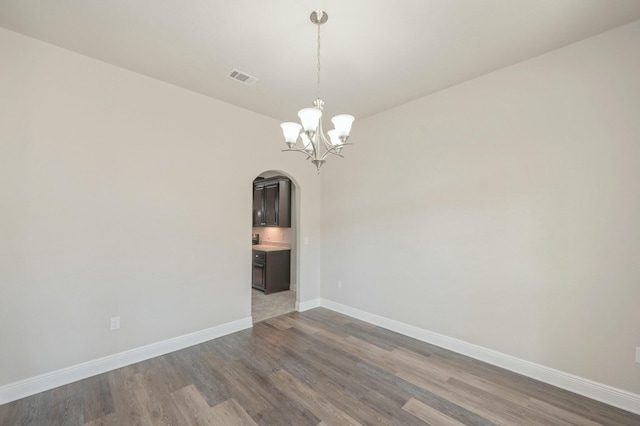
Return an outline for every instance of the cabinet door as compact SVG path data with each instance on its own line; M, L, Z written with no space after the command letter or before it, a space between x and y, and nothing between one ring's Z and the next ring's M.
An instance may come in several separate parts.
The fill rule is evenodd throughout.
M287 179L280 178L254 183L253 190L253 227L259 227L271 226L276 227L291 227L291 182Z
M269 294L281 291L285 291L290 289L290 250L284 250L280 251L266 252L265 269L265 294Z
M277 219L279 227L291 227L291 181L282 179L279 183L278 192L278 206Z
M263 221L266 226L279 226L278 216L279 210L279 182L274 182L264 186L264 214Z
M252 272L252 287L260 290L265 291L266 289L266 278L265 263L253 263Z
M264 186L254 186L253 195L253 226L262 226L265 224L264 219Z

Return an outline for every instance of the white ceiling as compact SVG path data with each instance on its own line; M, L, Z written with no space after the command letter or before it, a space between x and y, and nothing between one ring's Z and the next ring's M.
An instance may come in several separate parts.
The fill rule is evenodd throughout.
M640 0L260 0L0 0L0 26L52 44L282 120L294 120L299 109L310 105L316 96L316 26L309 21L311 10L324 9L329 15L329 22L322 26L322 78L321 93L327 114L350 113L361 118L630 22L640 19ZM260 79L254 86L245 86L225 77L234 67Z

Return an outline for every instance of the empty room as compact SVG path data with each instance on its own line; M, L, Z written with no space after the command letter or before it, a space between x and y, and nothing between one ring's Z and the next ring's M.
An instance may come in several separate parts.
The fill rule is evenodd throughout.
M640 425L640 0L352 0L188 1L1 0L0 5L0 425L531 425Z

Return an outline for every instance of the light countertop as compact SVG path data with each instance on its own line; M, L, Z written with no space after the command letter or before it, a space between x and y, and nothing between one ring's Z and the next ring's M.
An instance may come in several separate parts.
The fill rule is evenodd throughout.
M252 249L266 252L281 251L287 251L292 249L288 246L280 245L256 244L258 245L252 245Z

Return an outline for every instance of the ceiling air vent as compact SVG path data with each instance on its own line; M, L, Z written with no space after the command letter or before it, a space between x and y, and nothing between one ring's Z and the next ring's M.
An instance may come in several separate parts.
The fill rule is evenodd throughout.
M255 83L258 79L243 72L236 69L233 69L228 75L228 77L241 83L245 85L249 86Z

